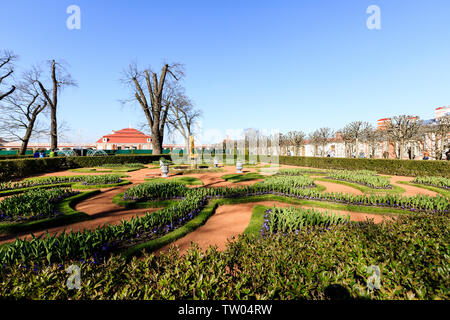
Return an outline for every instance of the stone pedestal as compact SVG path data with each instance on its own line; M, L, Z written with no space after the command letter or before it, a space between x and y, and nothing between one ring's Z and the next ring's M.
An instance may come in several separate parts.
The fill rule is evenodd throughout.
M190 168L193 170L197 169L197 162L195 157L191 157L190 162Z

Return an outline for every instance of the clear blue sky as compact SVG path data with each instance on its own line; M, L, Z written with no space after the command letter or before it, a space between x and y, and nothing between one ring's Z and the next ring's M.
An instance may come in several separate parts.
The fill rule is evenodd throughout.
M0 49L13 49L20 57L19 65L25 67L53 58L67 61L79 87L65 90L60 99L60 118L68 122L75 133L80 129L84 140L93 141L105 134L143 121L143 115L138 107L122 107L118 100L128 97L128 92L119 82L121 72L133 59L143 66L150 65L157 69L163 61L184 63L186 67L185 85L188 94L203 112L203 128L221 130L243 128L277 128L283 132L293 129L308 132L325 125L337 130L350 121L361 120L375 123L379 118L401 114L413 114L432 119L436 107L450 104L450 1L446 0L369 0L305 0L288 1L236 0L174 0L157 1L49 0L31 1L2 1L0 16ZM81 9L81 30L67 30L66 25L66 7L76 3ZM381 8L381 30L367 30L367 7L374 4Z

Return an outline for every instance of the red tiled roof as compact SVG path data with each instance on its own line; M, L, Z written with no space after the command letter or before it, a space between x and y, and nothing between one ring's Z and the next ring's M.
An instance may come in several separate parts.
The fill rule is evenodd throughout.
M150 143L146 140L152 137L147 135L135 129L131 128L127 128L117 131L115 131L111 134L105 135L96 142L99 143L103 143L103 139L107 137L107 143Z

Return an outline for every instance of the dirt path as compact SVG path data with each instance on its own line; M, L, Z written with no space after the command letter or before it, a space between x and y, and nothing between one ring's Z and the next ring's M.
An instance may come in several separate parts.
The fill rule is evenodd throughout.
M404 196L414 196L419 194L423 195L434 196L438 195L438 193L424 188L421 188L405 184L400 184L396 182L401 181L407 181L409 182L415 179L411 177L401 176L392 176L390 183L393 185L395 185L405 189L405 192L401 194Z
M261 201L256 202L228 205L223 205L217 208L215 214L211 216L205 224L184 237L156 251L157 256L161 252L167 252L173 246L177 247L181 253L185 253L190 246L191 242L197 243L201 249L205 251L210 246L217 246L219 251L225 251L227 242L240 234L242 234L247 227L251 218L254 206L258 205L284 207L295 207L312 208L309 206L299 206L273 201ZM384 219L388 220L392 220L391 216L386 216L347 211L343 210L329 210L321 208L313 208L315 209L322 212L326 211L330 211L345 215L349 214L352 221L365 221L366 218L373 219L375 223L381 223Z
M359 195L361 195L364 193L359 190L355 188L341 184L337 183L328 182L316 180L314 182L315 184L324 186L326 188L325 192L347 193Z

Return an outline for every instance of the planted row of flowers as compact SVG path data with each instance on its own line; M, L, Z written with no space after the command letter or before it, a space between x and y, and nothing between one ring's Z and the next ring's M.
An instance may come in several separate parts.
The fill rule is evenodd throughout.
M295 188L311 188L316 187L314 180L307 176L301 175L291 176L276 175L265 178L263 183L268 184L274 186L278 186L282 187L285 186L289 186Z
M150 200L160 200L178 198L184 196L188 192L189 188L184 184L174 181L170 181L151 182L147 182L142 184L136 185L128 189L124 194L123 199L126 200L135 200L139 201Z
M380 189L387 189L392 187L388 178L375 175L374 172L366 170L348 171L350 170L339 170L337 171L335 170L328 173L328 177L332 179L358 183L367 186L371 188Z
M198 192L212 198L219 197L234 198L238 197L271 194L292 197L300 199L311 200L335 202L353 205L372 206L389 207L418 212L446 214L450 211L450 204L447 198L440 196L431 197L424 195L420 195L409 197L402 196L395 194L377 195L379 194L359 195L340 193L334 193L320 192L311 188L304 189L287 186L281 186L278 184L264 184L256 184L252 186L243 186L235 188L226 187L214 188L198 188Z
M77 194L70 188L54 188L43 190L44 189L33 190L6 198L0 202L0 221L21 221L33 219L34 220L51 216L57 214L56 204L66 198Z
M121 176L112 174L110 175L93 175L87 176L82 180L82 184L85 185L99 185L114 184L122 182Z
M323 174L329 172L326 170L317 169L305 168L283 168L278 170L278 174L280 175L293 176L299 176L307 174Z
M450 190L450 179L448 178L441 177L427 176L418 176L420 177L416 177L413 181L415 183L433 186L436 187L444 188L445 189Z
M335 225L347 223L350 221L349 215L345 216L332 212L321 212L314 209L292 208L280 208L274 207L266 211L264 222L261 232L263 236L278 233L284 234L292 232L298 233L301 228L308 227L321 226L328 229L331 225Z
M100 184L111 184L121 182L120 175L110 174L112 175L87 175L65 176L50 176L34 178L29 178L19 182L8 182L0 183L0 191L19 189L32 187L39 186L50 185L64 183L74 183L79 182L85 184L93 185Z

